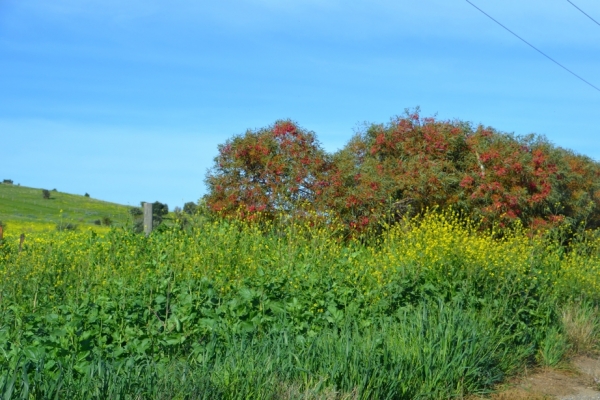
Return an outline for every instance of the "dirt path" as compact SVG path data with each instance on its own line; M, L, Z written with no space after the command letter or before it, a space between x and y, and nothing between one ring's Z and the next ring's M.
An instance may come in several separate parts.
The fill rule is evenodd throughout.
M570 369L552 369L537 371L520 379L505 390L491 397L495 400L548 400L552 399L561 400L600 400L600 357L579 357L571 361Z

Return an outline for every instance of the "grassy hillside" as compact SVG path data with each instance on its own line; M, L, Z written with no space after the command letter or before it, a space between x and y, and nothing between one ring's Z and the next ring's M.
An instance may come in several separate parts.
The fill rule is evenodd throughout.
M43 198L41 189L5 184L0 184L0 220L6 227L7 232L19 230L24 232L56 229L57 224L65 225L69 223L76 225L81 229L92 227L96 229L103 229L94 222L107 217L111 220L113 225L122 225L128 220L128 207L83 196L70 194L52 190L50 194L50 199Z

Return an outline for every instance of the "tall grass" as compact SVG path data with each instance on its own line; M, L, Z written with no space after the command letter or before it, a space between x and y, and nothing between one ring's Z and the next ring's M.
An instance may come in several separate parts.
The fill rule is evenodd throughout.
M517 362L529 352L525 348L515 352L504 332L493 325L492 321L480 314L474 314L456 306L430 303L404 313L396 321L380 322L366 328L361 328L347 320L341 329L325 329L314 337L302 339L284 330L263 335L214 337L208 338L201 355L193 361L180 355L169 360L152 361L148 358L111 361L91 360L81 369L72 358L70 363L48 366L49 359L29 360L25 358L1 372L0 386L7 393L11 390L36 398L68 397L75 398L117 398L125 395L158 398L279 398L290 392L315 394L328 391L340 395L353 393L358 398L445 398L483 391L504 378L505 366Z
M564 305L561 309L561 320L566 337L571 346L571 352L574 354L588 354L599 350L600 338L600 311L597 306L587 301L581 302L570 302Z
M485 232L451 214L433 214L392 228L370 241L345 241L341 231L301 224L244 225L233 222L200 220L186 230L168 229L147 237L116 228L102 236L89 231L40 234L30 239L19 254L17 237L8 236L0 246L0 393L9 398L281 398L449 398L490 391L495 384L530 364L554 365L566 356L577 335L567 322L583 320L567 308L583 295L590 311L599 303L600 265L597 241L591 240L568 250L551 237L532 237L521 231ZM583 335L596 343L598 330Z

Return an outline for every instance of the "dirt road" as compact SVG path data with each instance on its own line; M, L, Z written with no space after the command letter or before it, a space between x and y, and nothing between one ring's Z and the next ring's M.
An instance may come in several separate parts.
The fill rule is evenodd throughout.
M549 369L536 371L523 377L504 390L492 396L493 400L548 400L552 399L559 400L600 400L600 357L592 357L582 356L572 360L568 368L560 369Z

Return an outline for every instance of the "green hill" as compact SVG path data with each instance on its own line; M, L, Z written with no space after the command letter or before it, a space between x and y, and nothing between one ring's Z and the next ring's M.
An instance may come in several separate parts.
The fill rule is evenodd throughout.
M80 229L85 229L89 227L102 230L110 220L111 225L121 225L127 222L129 215L127 206L94 199L89 197L64 193L54 190L50 191L50 199L43 199L42 189L33 188L3 183L0 187L0 220L5 227L6 232L47 230L56 229L57 225L64 227L68 224L75 225Z

